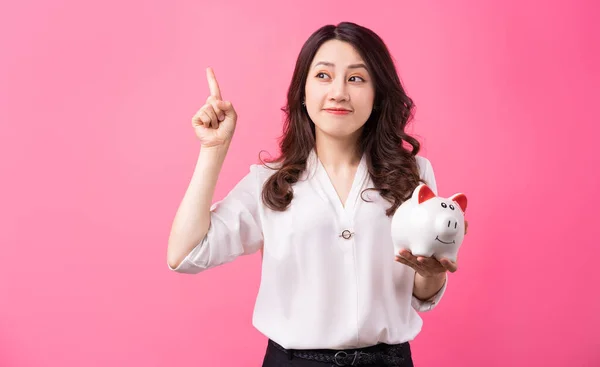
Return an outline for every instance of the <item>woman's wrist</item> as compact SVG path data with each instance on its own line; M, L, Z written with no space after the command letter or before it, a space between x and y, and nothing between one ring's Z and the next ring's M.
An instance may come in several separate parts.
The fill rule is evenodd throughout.
M415 279L413 291L414 296L421 300L427 300L435 296L443 287L446 281L447 273L445 272L441 272L430 275L424 276L418 273L415 274Z

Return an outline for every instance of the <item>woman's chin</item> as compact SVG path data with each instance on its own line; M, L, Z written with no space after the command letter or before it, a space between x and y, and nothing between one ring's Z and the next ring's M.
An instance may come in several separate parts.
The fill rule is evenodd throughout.
M328 125L330 126L326 126L316 127L317 134L321 134L329 138L336 139L348 139L353 138L359 133L360 127L353 129L349 128L347 125L343 126L334 126Z

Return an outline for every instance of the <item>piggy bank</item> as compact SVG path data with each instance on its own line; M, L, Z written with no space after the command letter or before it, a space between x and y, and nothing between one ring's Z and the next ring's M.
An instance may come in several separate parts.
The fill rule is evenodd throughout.
M467 204L467 197L461 193L455 194L448 198L436 196L427 185L422 184L415 188L411 197L400 205L392 216L391 225L391 232L395 256L402 249L408 249L416 256L434 257L439 260L444 257L456 262L458 251L463 241L465 228L464 215Z

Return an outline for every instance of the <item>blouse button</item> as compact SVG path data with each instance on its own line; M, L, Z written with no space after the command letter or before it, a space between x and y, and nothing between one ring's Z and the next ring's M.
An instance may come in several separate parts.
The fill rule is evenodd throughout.
M345 239L350 239L351 237L354 233L348 230L344 230L341 234L340 237L341 237Z

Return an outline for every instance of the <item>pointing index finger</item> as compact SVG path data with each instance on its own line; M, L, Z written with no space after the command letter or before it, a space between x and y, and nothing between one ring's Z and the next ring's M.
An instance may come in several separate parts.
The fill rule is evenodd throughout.
M221 96L220 89L213 70L209 67L206 71L211 96L215 97L215 98L220 100Z

